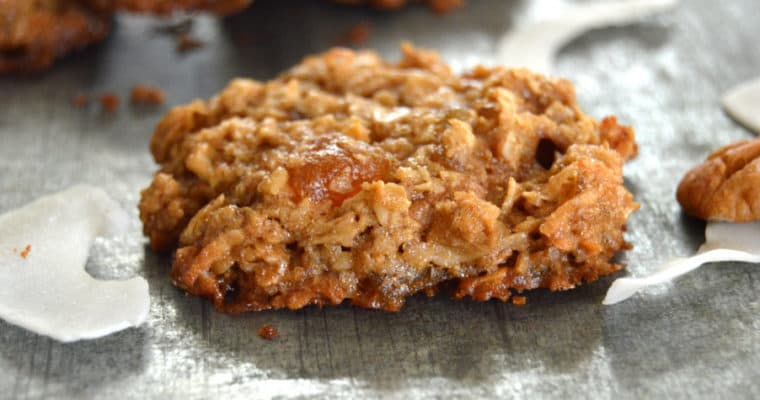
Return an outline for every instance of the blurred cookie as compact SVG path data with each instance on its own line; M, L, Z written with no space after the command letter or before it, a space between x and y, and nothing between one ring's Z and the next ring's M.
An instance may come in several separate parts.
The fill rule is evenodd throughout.
M103 39L109 33L111 12L107 9L93 7L83 2L71 0L0 0L0 73L21 72L34 72L46 69L57 59L71 52Z

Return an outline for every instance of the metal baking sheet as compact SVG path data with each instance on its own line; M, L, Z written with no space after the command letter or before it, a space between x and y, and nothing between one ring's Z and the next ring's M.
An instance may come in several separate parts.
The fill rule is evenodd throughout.
M458 68L492 60L497 37L527 15L552 11L558 0L470 0L467 8L441 18L418 6L392 14L330 5L317 0L259 1L247 12L228 19L196 18L195 30L205 47L178 55L170 38L154 33L155 19L120 15L114 33L105 43L64 61L42 77L0 77L0 211L10 210L46 193L84 182L104 187L134 216L131 235L96 243L88 269L95 277L118 278L139 274L149 279L152 305L147 324L94 341L61 344L0 321L0 398L243 399L258 398L591 398L760 398L760 309L757 265L727 263L705 267L666 287L658 288L611 308L600 304L611 278L565 293L533 292L524 307L496 302L478 303L415 296L399 314L344 307L227 316L216 312L205 301L184 295L167 280L170 259L147 249L135 206L155 168L147 148L154 125L169 106L212 95L236 75L267 80L305 55L332 47L340 35L359 22L371 22L372 34L366 45L394 59L401 39L438 50ZM641 155L625 167L626 183L643 207L630 221L628 238L636 247L622 258L631 274L643 274L672 257L692 253L703 239L704 224L682 216L673 194L681 175L718 145L753 136L723 114L717 99L725 89L760 74L760 6L756 0L686 0L673 11L628 27L595 30L574 41L559 54L556 73L574 81L583 109L598 117L613 113L636 128ZM156 84L167 91L168 104L156 109L130 107L126 100L131 85L144 82ZM110 91L119 94L123 100L117 114L102 114L96 106L79 110L70 103L75 93L97 94ZM272 342L261 340L255 332L263 324L273 324L281 334Z

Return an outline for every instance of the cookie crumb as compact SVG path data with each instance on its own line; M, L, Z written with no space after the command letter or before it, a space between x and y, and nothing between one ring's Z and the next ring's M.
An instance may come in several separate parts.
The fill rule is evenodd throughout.
M119 104L119 99L117 95L111 92L107 92L102 94L99 98L99 102L105 111L111 113L115 112L118 108Z
M164 24L159 25L153 28L154 32L160 34L175 35L188 34L192 31L195 22L193 18L185 18L177 21L171 22Z
M176 22L154 27L154 32L158 34L168 35L174 38L176 44L176 48L178 52L182 53L196 49L203 46L203 42L192 36L192 34L194 27L194 19L188 18Z
M337 41L339 45L340 44L360 45L364 43L369 39L371 32L371 27L370 23L366 22L360 22L344 33L340 35Z
M513 296L511 300L514 305L516 305L521 306L526 304L527 300L528 299L524 296Z
M276 328L271 325L266 324L260 327L257 332L258 336L264 339L268 340L272 340L276 338L278 334Z
M197 49L203 46L203 42L198 39L193 37L186 33L178 34L176 38L177 45L177 49L180 53L184 53L193 50Z
M24 249L20 254L21 257L25 259L27 258L31 251L31 245L29 244L27 244Z
M72 103L75 107L80 108L87 106L89 104L90 100L89 96L88 96L84 94L78 94L72 97Z
M407 0L334 0L335 2L344 4L355 5L365 5L367 4L375 8L385 10L397 10L407 5L411 1ZM434 12L438 14L445 14L464 5L465 0L425 0L426 5Z
M148 85L134 85L131 91L130 102L133 104L158 105L163 104L165 100L165 95L163 91L156 87Z
M428 5L432 11L439 15L447 14L448 13L455 9L460 8L464 5L464 0L429 0Z

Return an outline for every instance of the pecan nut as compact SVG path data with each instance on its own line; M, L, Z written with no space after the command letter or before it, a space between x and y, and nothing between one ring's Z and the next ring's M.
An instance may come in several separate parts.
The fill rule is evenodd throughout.
M747 222L760 220L760 138L737 142L723 147L710 154L705 162L689 171L682 180L677 190L677 199L687 214L703 219L736 222Z

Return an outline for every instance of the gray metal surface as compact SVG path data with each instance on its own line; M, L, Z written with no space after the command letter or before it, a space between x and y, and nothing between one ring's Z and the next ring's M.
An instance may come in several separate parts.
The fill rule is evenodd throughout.
M413 297L401 312L394 314L343 307L229 316L217 313L204 301L186 296L171 286L167 277L170 259L150 252L141 234L136 208L140 190L148 183L155 167L146 148L154 125L169 106L213 94L235 75L267 79L309 53L327 49L341 33L360 21L372 21L373 33L367 45L395 58L397 41L411 38L417 45L437 48L457 67L490 60L497 36L525 14L556 3L548 0L502 1L472 0L466 9L442 18L416 7L393 15L325 5L319 1L261 1L246 13L224 21L200 18L195 29L207 46L186 55L176 55L172 40L151 33L155 20L121 15L114 34L102 45L64 61L49 73L37 78L0 78L0 212L16 207L42 195L82 181L104 187L134 215L132 233L117 240L98 242L88 269L93 275L111 278L141 274L149 280L152 299L151 317L146 325L94 341L62 345L0 321L0 398L127 398L378 398L641 398L760 398L760 309L757 265L727 264L709 266L678 280L674 285L652 290L611 308L599 305L611 278L565 293L529 293L527 306L450 301L446 298ZM642 155L625 167L626 182L643 207L630 221L628 238L636 247L623 258L630 274L644 274L672 256L691 254L702 240L704 224L683 217L674 198L675 186L684 172L716 146L752 135L725 117L717 102L720 92L760 73L760 6L756 1L685 0L676 11L627 28L597 30L583 36L561 52L556 73L572 78L585 111L599 117L612 113L636 127ZM71 107L70 98L77 93L117 92L124 100L132 84L151 81L167 91L168 105L155 109L133 108L124 103L115 115ZM264 323L274 324L281 334L273 343L257 338L256 329Z

